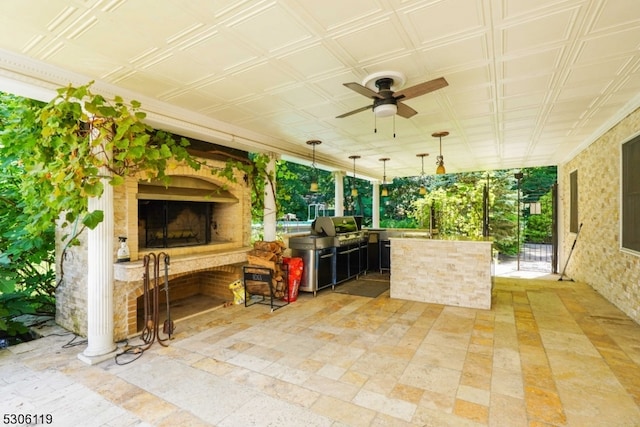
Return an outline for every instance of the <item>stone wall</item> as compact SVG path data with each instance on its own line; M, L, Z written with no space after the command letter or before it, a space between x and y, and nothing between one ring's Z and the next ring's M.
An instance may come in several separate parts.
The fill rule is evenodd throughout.
M574 280L586 283L640 324L640 255L621 250L620 224L621 218L620 206L621 164L621 145L640 132L640 108L614 126L595 142L559 168L562 242L561 271L577 235L569 232L570 197L569 174L576 170L578 177L578 221L583 224L577 242L566 269L566 276Z
M390 294L392 298L472 308L491 309L492 273L492 242L444 240L417 238L395 238L391 237L391 267Z
M81 245L67 248L64 254L64 261L61 266L65 274L62 274L60 260L62 256L64 247L62 238L64 234L72 233L73 230L66 229L64 230L56 229L56 281L63 279L56 291L56 323L68 330L82 336L87 336L87 274L88 252L86 245L87 233L82 233L79 238ZM83 286L77 286L69 285L78 283Z

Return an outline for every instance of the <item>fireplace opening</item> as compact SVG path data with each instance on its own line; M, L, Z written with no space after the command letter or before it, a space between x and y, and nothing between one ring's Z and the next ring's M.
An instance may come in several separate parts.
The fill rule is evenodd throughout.
M158 200L138 200L138 209L140 221L144 226L144 248L165 248L198 245L205 245L211 242L211 231L215 224L212 220L213 203Z
M226 224L225 219L229 217L224 206L236 205L239 200L228 191L213 183L195 177L183 176L172 176L169 185L159 181L143 181L138 183L138 240L140 249L169 248L190 246L207 245L219 238L219 227Z

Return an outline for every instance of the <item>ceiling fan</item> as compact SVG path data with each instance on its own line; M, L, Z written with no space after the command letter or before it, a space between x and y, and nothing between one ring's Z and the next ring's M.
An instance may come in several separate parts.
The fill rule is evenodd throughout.
M402 86L406 80L402 73L387 71L373 74L365 79L362 84L352 82L343 84L352 90L373 100L373 104L345 113L335 118L343 118L369 109L373 110L376 117L384 117L396 114L405 118L409 118L418 113L414 109L401 102L402 101L426 94L442 88L448 85L448 82L442 77L415 85L405 89L397 91L393 91Z

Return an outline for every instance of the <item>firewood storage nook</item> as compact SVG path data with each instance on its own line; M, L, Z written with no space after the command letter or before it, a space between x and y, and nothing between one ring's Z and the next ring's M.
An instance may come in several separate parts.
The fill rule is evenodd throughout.
M285 248L283 244L279 242L269 242L259 241L254 243L254 249L247 256L249 265L243 267L243 277L245 293L245 307L255 304L260 304L269 305L272 311L289 304L288 299L284 298L288 293L288 265L284 264L282 255Z
M178 166L166 172L172 178L168 186L138 177L129 177L124 186L114 187L114 243L121 236L126 237L130 252L130 262L117 263L114 252L114 339L119 340L134 335L140 330L139 319L140 298L143 294L143 258L146 254L164 252L170 255L169 281L172 315L176 319L221 306L224 302L233 299L228 284L242 279L242 267L247 263L247 254L251 249L251 210L250 189L238 171L234 183L221 178L204 169L196 171L185 166ZM85 241L68 251L64 263L64 277L57 293L57 323L80 335L86 335L87 261L90 256ZM209 153L198 151L198 155L214 166L222 167L229 155L236 157L247 156L245 152L222 153L223 148L208 143ZM197 150L201 150L206 146L200 145Z

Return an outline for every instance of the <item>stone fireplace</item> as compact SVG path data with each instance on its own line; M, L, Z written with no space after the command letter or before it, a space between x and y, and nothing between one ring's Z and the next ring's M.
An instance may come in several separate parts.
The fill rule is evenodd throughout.
M170 256L168 271L171 306L176 306L171 315L174 320L216 307L233 298L227 286L241 276L241 267L246 261L246 253L250 250L251 226L251 204L250 189L239 172L235 178L237 182L233 183L211 174L208 169L196 171L185 166L179 166L167 172L171 179L168 187L161 183L132 177L122 186L114 188L114 243L121 237L126 237L130 252L130 262L117 262L114 252L114 340L121 340L139 332L140 299L143 294L144 257L148 254L164 252ZM57 292L57 310L56 321L62 326L80 335L87 335L87 286L86 263L90 256L85 240L81 239L81 244L67 251L64 264L64 276ZM223 160L206 160L215 167L223 167ZM61 248L59 242L56 253L60 256Z

